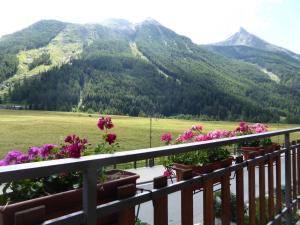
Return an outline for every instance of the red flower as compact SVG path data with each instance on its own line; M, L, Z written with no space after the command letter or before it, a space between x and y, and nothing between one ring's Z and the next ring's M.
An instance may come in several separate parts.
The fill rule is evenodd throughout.
M105 141L109 143L109 145L113 144L115 141L117 136L115 135L117 134L112 133L108 133L110 134L107 134Z
M104 130L104 128L109 129L113 128L114 126L112 122L111 117L107 116L108 117L103 118L105 117L100 117L98 121L98 124L97 125L100 130Z

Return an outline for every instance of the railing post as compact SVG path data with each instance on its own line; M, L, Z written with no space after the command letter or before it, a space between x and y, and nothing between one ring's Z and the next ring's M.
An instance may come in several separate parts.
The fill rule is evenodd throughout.
M97 223L96 207L97 205L97 169L96 165L90 164L83 172L83 202L84 220L84 224L89 225L96 225Z
M182 225L193 225L193 188L191 187L187 187L181 191L181 217ZM193 177L192 170L187 170L183 172L182 177L183 180L188 180L192 178Z
M248 182L249 200L249 225L255 225L256 223L256 211L255 192L255 163L251 162L248 166ZM257 154L253 153L249 155L250 159L254 159L256 155Z
M242 168L236 171L236 189L237 211L237 225L244 225L244 169ZM243 157L241 156L236 158L236 163L240 163L243 162Z
M286 223L287 225L291 225L291 184L291 163L290 144L290 135L291 134L287 133L285 135L285 143L284 147L286 148L285 153L285 201L288 212L286 216Z
M158 197L153 199L154 213L154 225L167 225L168 223L168 196L166 193L166 195ZM153 183L153 187L156 189L162 188L167 186L168 185L167 178L166 176L162 176L154 178Z

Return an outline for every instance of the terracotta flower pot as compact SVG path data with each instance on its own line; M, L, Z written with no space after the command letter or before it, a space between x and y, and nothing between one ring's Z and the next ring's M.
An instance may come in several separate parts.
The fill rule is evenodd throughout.
M233 157L232 157L227 158L227 159L215 162L200 166L190 165L183 164L179 163L175 163L173 164L173 168L176 172L176 175L177 181L181 181L182 179L183 172L187 170L192 170L194 176L200 175L213 172L215 170L227 167L231 165L232 165ZM216 183L220 182L220 179L214 179L214 183ZM194 188L197 189L201 188L202 187L198 186Z
M74 212L78 211L82 209L82 188L78 189L67 191L50 195L11 204L4 206L0 206L0 225L15 225L18 218L19 213L25 211L25 216L28 211L27 216L30 220L23 217L23 221L28 220L28 223L22 223L22 225L29 225L35 224ZM102 204L118 199L117 194L118 187L130 184L136 185L136 180L140 177L137 174L125 171L117 170L112 170L107 173L108 177L108 180L102 184L98 184L97 203ZM112 215L102 218L100 225L116 223L117 215ZM118 178L113 180L112 177Z
M280 146L280 145L276 143L272 143L272 144L267 146L261 147L248 147L242 146L240 150L241 150L244 157L244 160L247 160L251 158L251 155L261 155L267 153L269 153L281 147Z

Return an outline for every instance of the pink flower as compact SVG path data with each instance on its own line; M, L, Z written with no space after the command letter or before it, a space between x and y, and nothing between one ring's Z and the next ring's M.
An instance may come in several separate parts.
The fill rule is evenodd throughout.
M108 133L110 134L107 134L105 141L109 143L109 145L113 144L115 141L117 137L116 134L112 133Z
M183 133L181 137L183 141L187 141L193 138L194 134L193 134L192 130L187 130L189 131L186 131Z
M169 144L172 140L172 135L169 133L165 133L164 135L163 133L160 140L166 142L166 144Z
M205 141L212 140L211 136L207 135L199 135L195 137L194 140L196 142L200 142Z
M255 133L261 133L269 131L267 130L268 126L260 123L257 123L253 125L252 124L251 129L255 131Z
M166 169L163 174L163 176L170 177L174 174L173 173L171 169Z
M201 131L203 130L203 126L201 125L193 125L191 129L191 130L196 131L202 132Z

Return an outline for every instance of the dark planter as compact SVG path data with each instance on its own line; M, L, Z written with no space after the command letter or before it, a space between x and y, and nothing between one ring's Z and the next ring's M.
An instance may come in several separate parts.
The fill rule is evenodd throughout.
M77 211L82 210L82 188L68 191L41 197L16 203L10 204L6 206L0 206L0 225L15 225L19 213L23 213L28 211L27 215L29 223L22 222L21 225L31 225L62 216ZM136 180L140 177L137 174L125 171L117 170L112 170L107 173L108 177L108 180L102 184L98 184L97 203L102 204L118 199L117 194L118 187L130 184L136 185ZM102 221L97 224L106 225L116 223L117 215L111 215L100 219ZM118 175L117 179L113 179L112 177ZM36 217L38 218L31 218Z
M272 144L267 146L261 147L244 147L242 146L240 150L241 150L244 157L244 160L247 160L251 158L251 155L257 155L255 156L266 154L264 153L269 153L275 150L280 148L280 145L276 143L272 143Z
M227 159L211 163L202 166L188 165L179 163L175 163L173 164L173 168L176 172L176 175L177 181L181 181L182 179L183 172L187 170L192 170L193 176L196 176L204 174L213 172L215 170L227 167L231 165L232 165L233 157L232 157L227 158ZM218 183L219 181L219 179L214 179L214 183ZM195 189L202 188L200 187L196 187Z

